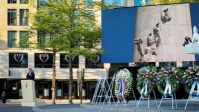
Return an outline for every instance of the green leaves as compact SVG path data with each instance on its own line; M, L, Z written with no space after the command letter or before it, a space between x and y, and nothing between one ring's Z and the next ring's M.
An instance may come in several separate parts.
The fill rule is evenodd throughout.
M155 5L164 4L168 4L181 3L187 3L187 2L191 3L195 3L199 2L199 0L149 0L149 2L141 2L142 5Z
M107 9L108 7L100 1L90 3L85 6L85 1L81 0L80 1L76 0L70 1L72 0L48 0L47 2L40 4L37 8L37 12L29 12L28 16L32 25L29 31L27 38L20 42L30 46L30 47L34 49L38 49L46 51L57 52L66 51L69 56L74 57L72 56L84 55L88 59L93 61L96 55L100 55L105 52L99 46L101 42L101 31L100 27L96 25L98 15L96 13L104 9Z

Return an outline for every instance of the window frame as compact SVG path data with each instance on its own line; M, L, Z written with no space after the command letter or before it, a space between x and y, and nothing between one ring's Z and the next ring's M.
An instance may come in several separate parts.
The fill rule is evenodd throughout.
M7 3L10 4L17 4L17 0L7 0ZM15 2L15 3L12 2L16 1Z
M20 2L19 0L20 4L28 4L29 3L28 0L20 0Z
M17 26L17 9L7 9L7 22L8 26ZM15 11L15 15L16 16L12 16L14 15L13 13L12 15L13 11ZM10 23L14 22L13 23L13 24Z
M22 48L25 48L23 47L28 48L28 46L23 45L21 42L22 39L27 37L23 36L25 35L29 32L28 31L20 31L19 34L19 44L20 42L19 46ZM24 33L22 36L22 32Z
M29 11L29 9L20 9L20 19L19 20L20 26L29 26L28 16L27 18L26 14L24 14L24 12L25 10L27 14ZM24 18L25 22L23 20ZM22 11L23 11L23 12L22 13Z
M28 68L28 53L25 52L10 52L8 54L9 55L9 68ZM15 54L20 54L21 55L21 54L23 55L22 57L24 58L24 59L21 60L21 61L18 62L18 61L15 59ZM23 60L27 59L26 64L24 64L25 66L21 66L22 64L21 64ZM18 64L13 64L13 62L11 63L11 61L14 61L15 63L18 63ZM11 60L11 56L12 56L12 58L14 58L13 60ZM27 58L24 58L26 56ZM15 65L18 65L18 66L15 66ZM26 55L24 56L24 54ZM16 55L17 56L17 55ZM14 60L15 60L15 61ZM16 61L16 62L15 61ZM19 66L20 65L20 66Z
M9 48L13 48L15 46L17 45L17 31L7 31L7 38L8 42L7 40L8 46ZM15 38L13 40L12 38L12 34L9 33L15 33ZM12 43L12 40L16 41L15 42L15 45L13 47Z
M69 68L69 63L64 59L63 60L63 56L65 58L66 57L62 55L67 55L67 53L60 53L60 68L65 68ZM74 62L73 60L72 68L79 68L79 56L75 56L77 57L74 57ZM66 67L64 67L64 66L65 66Z
M88 59L85 59L85 68L88 69L104 69L104 63L100 62L103 60L101 60L102 58L101 57L103 56L99 55L99 59L100 57L99 61L98 61L95 63ZM88 66L88 64L89 64L89 65Z
M53 57L52 53L38 53L34 53L34 67L37 68L45 68L43 69L48 68L52 68L53 66L53 61L52 57L53 59L52 55ZM49 55L49 59L45 62L42 63L43 62L39 59L39 56L41 54L48 54ZM46 63L50 63L51 64L46 64ZM37 59L36 57L37 55ZM39 60L41 61L37 61ZM37 62L41 62L39 63ZM52 62L49 62L50 61Z
M37 40L41 45L45 43L46 42L50 41L54 38L51 36L51 34L43 32L38 32L37 35L38 33L37 38ZM41 37L44 35L45 38L42 38L41 40ZM48 38L45 37L50 37ZM42 36L41 35L42 33ZM43 42L42 43L42 41L43 41Z

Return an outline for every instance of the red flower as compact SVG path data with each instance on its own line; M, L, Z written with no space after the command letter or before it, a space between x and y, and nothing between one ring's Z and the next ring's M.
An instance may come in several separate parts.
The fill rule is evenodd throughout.
M188 79L188 76L185 77Z
M188 70L192 70L191 66L190 68L189 66Z

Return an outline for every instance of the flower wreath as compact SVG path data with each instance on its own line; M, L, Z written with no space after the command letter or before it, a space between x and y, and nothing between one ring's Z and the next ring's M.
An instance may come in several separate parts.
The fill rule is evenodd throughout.
M168 80L168 81L171 85L171 93L175 92L179 89L181 80L182 75L183 77L184 71L175 67L171 67L169 64L167 67L163 68L163 67L159 70L157 78L157 88L159 92L163 95L164 95L164 91L166 91L162 88L166 86L166 80ZM168 96L168 93L167 94Z
M118 92L118 83L119 85L118 79L121 78L126 82L126 88L124 94L125 96L129 96L131 94L133 86L133 81L132 74L128 71L130 70L124 69L122 70L121 70L116 74L115 87L115 96Z
M154 67L147 66L149 67L143 67L138 70L137 79L137 89L140 94L143 87L143 83L146 82L147 82L148 88L147 95L149 95L154 89L156 84L157 68L153 66Z
M199 66L195 66L193 67L188 67L184 73L184 76L182 78L182 83L184 84L185 90L189 95L190 90L192 86L192 84L194 81L198 81L199 83ZM193 95L196 96L196 92L193 92Z

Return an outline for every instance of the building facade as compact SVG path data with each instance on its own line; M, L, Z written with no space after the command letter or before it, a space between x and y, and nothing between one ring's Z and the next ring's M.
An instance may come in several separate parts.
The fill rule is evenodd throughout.
M0 92L6 90L9 99L17 99L22 97L20 80L25 79L29 68L33 69L35 73L36 91L36 97L41 98L51 98L51 90L52 68L52 54L49 52L44 52L37 50L31 50L16 48L15 47L20 41L24 36L24 35L29 29L31 25L28 20L26 13L29 11L35 11L37 10L28 4L27 0L1 0L0 3L0 47ZM93 85L97 83L96 82L100 75L106 75L109 68L111 64L105 64L101 63L101 56L98 56L98 59L96 63L86 59L82 56L73 58L73 76L74 80L73 93L73 98L78 98L77 83L77 74L84 70L84 82L83 86L86 91L85 93L87 98L89 98L90 92L95 90ZM69 72L67 58L66 53L56 53L56 83L59 90L59 98L66 99L68 98L68 86ZM98 25L101 26L101 18L102 17L98 16ZM97 15L101 15L101 12L96 12ZM34 2L36 3L40 1L39 0Z
M32 11L37 11L29 5L26 0L0 0L0 94L4 90L6 90L8 99L15 99L22 98L20 81L26 78L26 75L28 71L28 68L32 68L35 72L36 92L36 97L50 99L52 95L51 96L52 64L52 56L51 52L44 52L37 50L29 50L25 49L15 48L15 45L20 42L20 41L24 36L25 32L28 31L31 25L26 17L26 13L31 10ZM73 99L79 98L78 88L77 75L84 71L84 82L83 84L85 91L86 98L90 98L94 91L96 82L100 75L107 76L111 67L116 67L120 66L124 67L129 66L135 66L135 63L112 64L108 63L101 63L101 56L96 57L98 58L96 64L82 56L78 56L73 58L73 76L74 80L73 91ZM56 54L56 83L58 90L57 94L57 98L66 99L68 98L69 74L68 64L67 60L66 53L62 52ZM105 3L109 4L117 2L117 6L132 6L136 5L137 1L130 0L110 1L106 0ZM98 25L101 26L101 16L98 16ZM176 63L176 66L182 66L182 63ZM162 64L157 63L152 64L158 66ZM101 12L96 12L97 15L101 15ZM40 0L36 1L36 4ZM90 3L93 0L89 0ZM46 1L42 0L40 1Z

